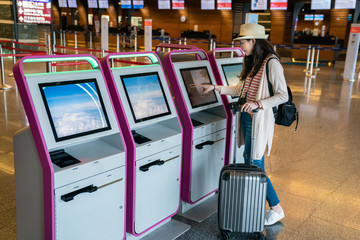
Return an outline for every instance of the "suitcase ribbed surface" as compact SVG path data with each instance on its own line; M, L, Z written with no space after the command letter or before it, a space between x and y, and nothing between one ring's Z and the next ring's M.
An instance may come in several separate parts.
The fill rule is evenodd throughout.
M227 231L234 232L252 233L253 232L262 232L264 228L266 195L267 187L267 177L265 173L260 171L249 171L223 170L220 179L219 208L219 223L220 229Z

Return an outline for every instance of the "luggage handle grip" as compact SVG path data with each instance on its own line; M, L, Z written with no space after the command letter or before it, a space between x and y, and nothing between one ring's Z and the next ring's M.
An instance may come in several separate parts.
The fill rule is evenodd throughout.
M157 160L152 162L139 167L140 170L144 172L148 171L150 167L157 165L162 165L166 162L164 161L159 159Z
M88 192L88 193L92 193L98 190L98 187L91 185L88 186L75 191L71 192L67 194L62 195L61 198L63 201L68 202L74 199L74 197L80 194Z

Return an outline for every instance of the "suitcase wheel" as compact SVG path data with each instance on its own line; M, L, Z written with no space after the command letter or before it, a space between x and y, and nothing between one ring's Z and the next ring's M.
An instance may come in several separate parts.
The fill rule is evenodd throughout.
M221 239L224 240L228 240L230 237L230 233L225 231L221 231L220 236L221 234Z
M257 235L257 239L262 240L266 240L266 238L263 233L258 233Z

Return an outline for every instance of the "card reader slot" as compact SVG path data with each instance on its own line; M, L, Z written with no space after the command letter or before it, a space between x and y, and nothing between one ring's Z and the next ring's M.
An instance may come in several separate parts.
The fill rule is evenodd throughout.
M137 144L142 144L150 141L152 140L138 133L134 130L133 130L131 131L133 136L134 140Z
M213 141L209 140L199 144L195 145L195 148L198 149L203 149L204 146L209 145L213 145L213 144L218 142L224 140L224 138L220 138L222 139L219 139L215 141Z
M62 168L78 163L80 163L80 161L67 153L62 149L60 150L54 151L49 153L52 162L59 167Z
M194 119L191 118L192 123L194 127L196 127L202 125L203 125L203 123Z

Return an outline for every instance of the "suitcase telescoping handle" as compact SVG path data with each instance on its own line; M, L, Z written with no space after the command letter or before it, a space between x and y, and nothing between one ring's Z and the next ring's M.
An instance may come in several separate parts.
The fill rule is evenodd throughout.
M253 163L254 150L255 138L255 121L258 111L258 109L255 109L251 112L253 112L252 124L251 137L251 146L250 161L251 166Z

